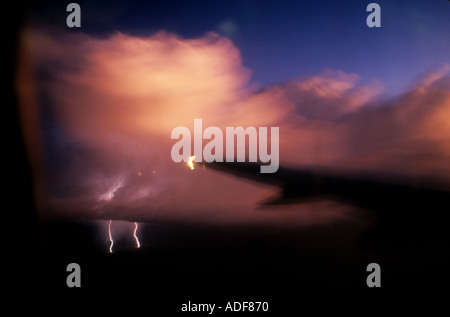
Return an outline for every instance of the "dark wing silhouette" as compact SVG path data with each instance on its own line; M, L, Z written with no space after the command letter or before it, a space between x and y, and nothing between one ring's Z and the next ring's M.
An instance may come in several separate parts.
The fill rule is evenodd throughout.
M379 239L379 233L383 233L383 237L389 239L393 237L398 239L402 234L406 240L412 235L424 238L439 239L447 232L447 226L444 220L445 216L450 210L450 191L435 183L431 180L384 175L373 173L346 173L323 168L301 167L280 167L276 173L268 174L260 173L260 165L255 163L220 162L205 163L205 167L230 174L253 181L276 186L280 188L279 196L264 203L269 204L301 203L313 199L332 199L345 203L355 205L373 212L377 219L376 234L374 239Z

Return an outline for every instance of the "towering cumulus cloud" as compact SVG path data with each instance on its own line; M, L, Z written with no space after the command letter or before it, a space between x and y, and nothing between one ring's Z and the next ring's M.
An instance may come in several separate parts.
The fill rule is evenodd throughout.
M35 164L35 174L45 186L41 201L46 210L56 210L62 214L78 217L150 220L154 219L218 221L235 220L272 221L273 214L254 213L255 204L270 193L270 188L259 187L207 170L192 171L173 162L170 157L172 129L178 126L192 127L195 118L201 118L206 126L276 126L280 128L280 163L312 164L338 168L389 171L450 179L450 67L445 65L437 71L429 73L403 94L388 101L381 101L382 83L375 82L361 86L359 75L328 69L314 76L301 78L258 90L250 82L251 72L243 66L239 51L229 39L210 33L198 39L185 39L163 32L146 37L131 36L119 33L101 39L83 35L62 36L56 32L30 31L23 33L23 49L18 84L27 139ZM40 115L29 115L36 110Z

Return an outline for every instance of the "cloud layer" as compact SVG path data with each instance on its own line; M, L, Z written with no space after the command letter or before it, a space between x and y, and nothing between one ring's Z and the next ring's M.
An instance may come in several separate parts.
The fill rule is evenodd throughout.
M19 88L23 114L34 105L41 114L39 144L41 151L34 152L34 160L39 162L46 189L43 201L47 208L69 215L103 219L189 221L287 221L291 216L256 211L255 204L273 193L270 187L261 187L207 170L190 170L171 161L170 150L174 142L170 138L171 130L179 125L193 129L193 118L202 118L204 126L276 126L280 127L280 162L324 166L335 168L391 172L420 177L450 179L450 66L446 65L424 76L405 93L387 101L381 100L382 84L376 81L362 86L359 75L328 69L311 77L303 77L258 90L250 83L251 72L243 66L238 49L226 38L211 33L197 39L185 39L163 32L146 37L136 37L118 33L102 40L83 35L63 36L57 33L27 30L23 37L24 50ZM328 207L313 217L306 211L297 217L304 222L322 221L334 217L335 208ZM25 98L30 91L39 91L33 98ZM315 210L320 207L309 206L304 210ZM32 122L26 119L25 126L31 126Z

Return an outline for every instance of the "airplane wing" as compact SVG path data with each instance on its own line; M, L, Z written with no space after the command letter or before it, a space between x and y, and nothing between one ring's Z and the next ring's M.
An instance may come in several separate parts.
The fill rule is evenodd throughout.
M420 201L428 205L443 204L448 206L450 202L450 191L435 183L431 180L401 177L371 173L348 173L322 168L294 166L290 167L280 167L276 173L260 173L260 167L257 163L223 162L204 163L205 167L233 175L237 177L275 186L281 189L278 202L300 202L304 199L324 197L341 201L354 203L372 209L378 207L384 209L387 201L395 205L399 203L405 205L409 202L414 202L415 206Z
M332 199L347 204L355 205L371 212L375 215L376 223L374 230L366 235L364 239L371 240L372 245L378 243L391 244L394 240L411 243L422 243L426 241L441 241L436 245L445 241L448 234L446 215L450 210L450 188L442 184L429 180L371 173L348 173L321 168L291 166L293 167L280 166L278 172L270 174L260 173L260 166L256 163L222 162L204 163L205 168L209 168L245 179L275 186L280 188L279 196L263 205L295 203L300 204L311 200L324 199Z

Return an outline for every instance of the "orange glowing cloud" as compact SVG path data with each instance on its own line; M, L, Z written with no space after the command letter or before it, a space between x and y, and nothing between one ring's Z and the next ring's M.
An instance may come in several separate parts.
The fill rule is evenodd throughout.
M107 39L88 39L78 46L69 48L76 50L80 59L74 70L58 69L54 72L55 80L52 84L52 100L54 104L59 104L58 111L73 131L88 140L93 132L97 133L103 128L107 133L112 129L118 129L123 132L140 133L170 133L174 126L183 125L197 117L208 118L216 118L219 110L225 123L228 115L246 92L244 88L249 79L249 71L242 66L239 52L228 39L210 33L199 39L183 40L174 35L161 32L146 38L133 37L118 33ZM47 50L37 43L36 50ZM62 54L57 62L66 63Z
M65 38L58 34L28 31L24 36L24 52L34 64L34 68L27 63L29 73L37 75L37 70L46 72L47 76L33 84L47 97L37 107L46 107L54 115L44 120L43 125L50 121L64 132L59 141L49 144L59 156L69 147L74 153L61 169L47 170L48 174L55 174L56 184L63 184L67 190L63 195L49 191L49 198L58 210L82 211L90 217L109 218L114 216L124 218L123 211L127 210L127 219L222 219L274 220L272 216L254 211L256 203L267 197L271 190L201 169L190 170L184 166L178 166L170 160L171 130L178 126L192 127L194 118L201 118L206 126L280 126L280 162L284 162L350 169L367 169L450 177L448 161L450 157L450 76L448 67L432 72L399 98L389 101L380 101L381 84L377 82L362 86L358 75L336 70L327 70L315 76L296 79L257 91L249 85L251 71L243 67L239 51L229 39L211 33L197 39L185 39L163 32L145 37L130 36L118 33L104 39L96 39L83 34ZM100 197L112 197L107 202Z

